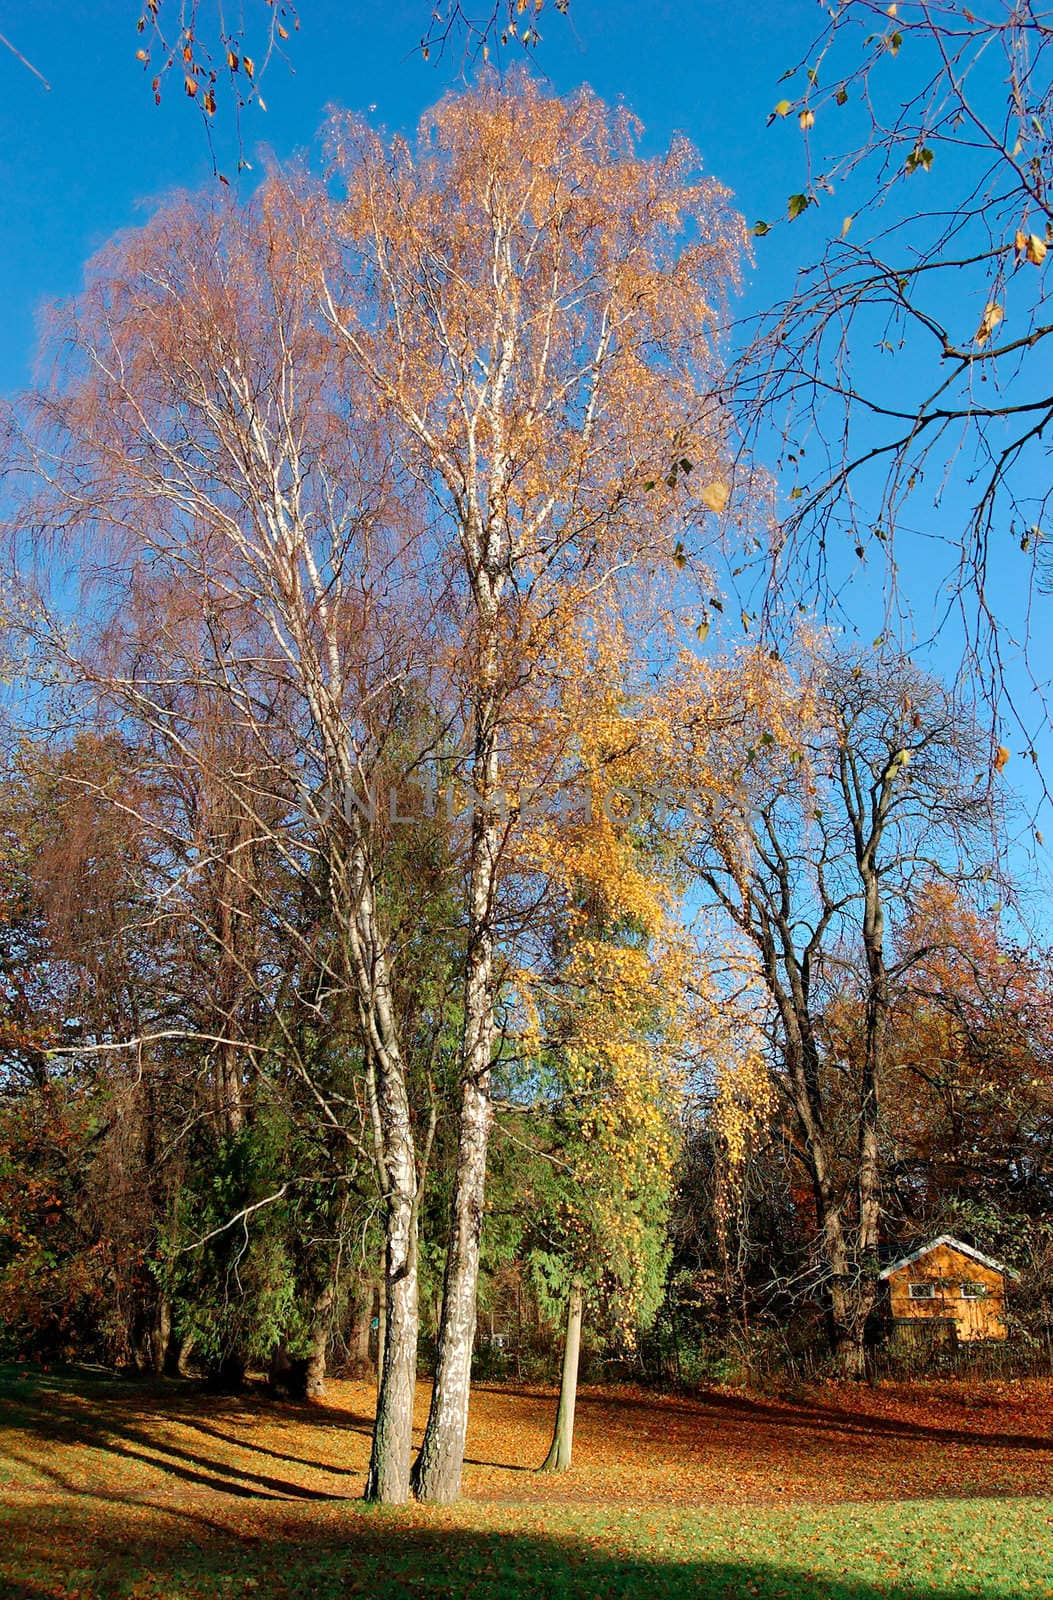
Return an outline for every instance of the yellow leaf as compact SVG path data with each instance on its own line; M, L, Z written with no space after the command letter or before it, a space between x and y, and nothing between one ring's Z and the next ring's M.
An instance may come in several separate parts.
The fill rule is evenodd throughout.
M983 345L1003 318L1003 310L997 303L992 301L986 305L979 327L975 336L975 342L979 345Z
M1041 265L1047 253L1047 244L1038 235L1031 233L1028 237L1025 251L1027 260L1034 265Z
M992 763L995 771L1000 772L1004 769L1010 758L1010 753L1009 748L999 745L997 749Z
M806 131L813 127L815 122L815 113L808 109L801 112L799 118L799 122L802 129Z
M728 485L720 480L713 480L702 489L700 497L705 505L716 514L722 514L727 505L730 492Z

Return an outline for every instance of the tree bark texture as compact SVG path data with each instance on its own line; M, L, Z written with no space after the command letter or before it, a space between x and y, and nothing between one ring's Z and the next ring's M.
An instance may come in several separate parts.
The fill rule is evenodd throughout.
M468 1418L488 1140L491 1122L491 1063L494 1033L494 900L501 829L494 803L498 776L498 755L495 722L497 665L496 628L496 583L479 576L477 597L482 619L473 773L476 793L469 872L469 917L457 1162L452 1202L434 1386L424 1440L414 1470L414 1489L419 1499L448 1504L459 1498Z
M571 1468L583 1311L583 1287L581 1278L576 1276L572 1282L568 1299L567 1320L560 1390L553 1439L547 1456L540 1471L562 1471Z

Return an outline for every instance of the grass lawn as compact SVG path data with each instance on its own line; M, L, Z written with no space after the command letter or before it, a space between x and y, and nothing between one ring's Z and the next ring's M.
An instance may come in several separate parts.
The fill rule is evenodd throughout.
M217 1401L184 1384L142 1386L71 1374L41 1376L8 1370L0 1387L0 1595L32 1600L63 1596L181 1600L441 1596L497 1600L550 1597L751 1596L875 1600L879 1596L1053 1596L1053 1456L1047 1386L874 1395L839 1386L791 1407L722 1394L689 1402L606 1391L584 1396L580 1465L557 1479L522 1470L536 1460L553 1399L539 1393L481 1390L469 1443L468 1499L455 1508L368 1509L357 1500L368 1432L364 1386L337 1385L327 1408L283 1406L260 1399ZM927 1496L895 1497L895 1462L914 1491L926 1464L934 1484ZM799 1446L810 1436L817 1470L811 1493L801 1493ZM949 1461L972 1475L957 1491L936 1468ZM871 1494L858 1494L857 1458L869 1464Z

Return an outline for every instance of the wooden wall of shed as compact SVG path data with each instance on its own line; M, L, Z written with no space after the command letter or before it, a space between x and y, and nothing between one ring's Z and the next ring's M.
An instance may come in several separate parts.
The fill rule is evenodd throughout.
M956 1325L958 1337L963 1340L1006 1337L1004 1275L943 1244L890 1275L888 1282L891 1315L898 1321L952 1320ZM918 1300L910 1299L910 1283L931 1282L935 1288L935 1298ZM961 1295L962 1283L981 1283L987 1291L982 1298L966 1298Z

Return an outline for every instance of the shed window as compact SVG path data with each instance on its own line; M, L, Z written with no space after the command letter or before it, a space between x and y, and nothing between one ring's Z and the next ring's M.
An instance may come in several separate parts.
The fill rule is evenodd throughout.
M909 1299L914 1300L927 1300L934 1299L936 1293L935 1284L931 1282L912 1282L909 1286Z
M988 1295L988 1288L984 1283L977 1281L968 1281L960 1285L961 1298L977 1299L984 1298Z

